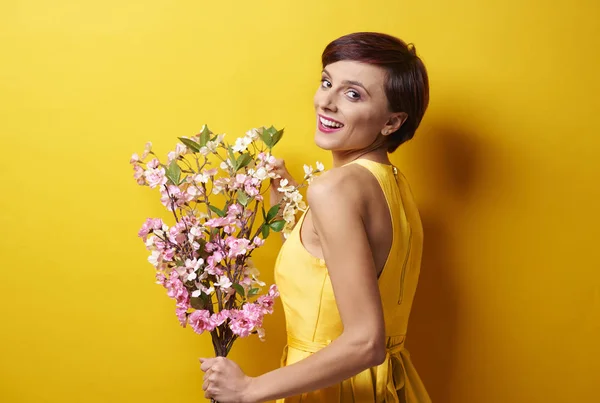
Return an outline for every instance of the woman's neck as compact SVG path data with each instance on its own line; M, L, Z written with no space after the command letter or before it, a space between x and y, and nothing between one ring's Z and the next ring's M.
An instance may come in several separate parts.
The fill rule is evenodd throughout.
M333 167L339 167L358 159L366 159L385 164L391 164L390 159L389 161L387 150L380 148L375 150L364 150L342 151L332 151Z

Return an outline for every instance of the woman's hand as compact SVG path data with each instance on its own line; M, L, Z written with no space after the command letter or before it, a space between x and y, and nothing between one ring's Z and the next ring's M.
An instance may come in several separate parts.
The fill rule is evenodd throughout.
M211 398L220 403L256 403L251 400L249 391L251 387L252 378L244 374L240 368L235 362L223 357L217 357L215 358L200 358L201 366L201 370L205 372L204 379L203 388L206 398Z
M283 198L283 194L276 190L280 187L280 183L282 179L288 179L288 185L297 186L298 184L286 168L284 159L276 159L273 172L277 173L281 178L275 179L271 179L270 200L271 207L280 203L282 198Z

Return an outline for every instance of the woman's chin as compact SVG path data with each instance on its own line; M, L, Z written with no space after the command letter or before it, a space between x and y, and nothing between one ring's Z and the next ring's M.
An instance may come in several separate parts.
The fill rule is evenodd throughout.
M326 135L318 130L317 129L314 139L315 144L320 148L324 150L331 150L335 148L333 142L332 144L331 139L329 139L325 138Z

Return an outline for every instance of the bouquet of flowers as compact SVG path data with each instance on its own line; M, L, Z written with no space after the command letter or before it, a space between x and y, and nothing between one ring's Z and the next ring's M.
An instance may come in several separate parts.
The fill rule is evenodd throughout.
M296 212L307 208L298 189L310 182L315 174L324 171L323 165L317 162L317 169L304 165L305 175L301 184L291 184L276 172L272 149L282 137L283 131L273 127L252 129L229 146L224 140L224 134L214 135L205 124L199 134L189 138L181 137L174 151L169 152L166 165L159 161L149 142L141 156L133 154L130 161L134 170L134 177L139 185L159 188L162 203L175 219L171 227L160 218L148 218L138 233L151 253L148 260L155 267L157 283L166 288L168 296L176 300L176 316L183 327L190 325L197 334L210 332L216 356L227 356L237 338L256 334L264 341L263 316L273 312L274 299L279 295L276 286L272 285L263 293L265 283L259 280L259 272L253 264L251 258L253 252L263 245L272 232L282 232L286 236L294 225ZM276 191L281 201L266 210L263 195L274 184L273 180L279 183Z

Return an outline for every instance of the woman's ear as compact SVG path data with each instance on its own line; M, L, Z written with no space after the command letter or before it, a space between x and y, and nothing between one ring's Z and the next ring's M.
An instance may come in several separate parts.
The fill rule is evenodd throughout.
M408 119L408 114L404 112L398 112L391 115L386 124L383 128L381 133L385 136L389 135L397 131L404 123Z

